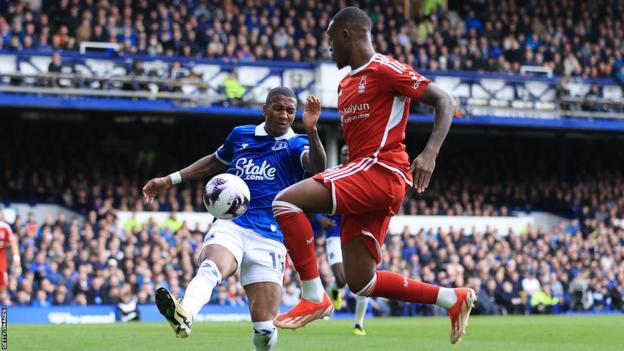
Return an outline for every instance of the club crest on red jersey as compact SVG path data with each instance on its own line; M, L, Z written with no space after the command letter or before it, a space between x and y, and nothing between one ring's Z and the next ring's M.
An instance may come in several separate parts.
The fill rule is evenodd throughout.
M419 88L420 84L426 80L427 79L422 76L417 75L415 72L410 72L410 77L411 75L412 80L414 80L413 89L416 90Z
M362 94L363 92L364 94L365 90L367 82L367 76L363 76L360 81L358 87L358 93Z

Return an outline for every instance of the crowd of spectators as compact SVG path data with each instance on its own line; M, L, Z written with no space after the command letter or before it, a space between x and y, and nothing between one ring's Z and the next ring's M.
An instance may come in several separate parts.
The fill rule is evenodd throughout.
M424 195L409 193L401 213L423 215L505 216L516 210L544 210L563 215L571 220L552 229L530 228L523 232L475 232L470 228L433 228L414 233L391 233L384 246L382 267L410 275L424 281L447 286L468 285L479 292L478 313L564 312L570 310L621 310L624 284L624 179L619 165L624 164L623 144L616 139L566 140L500 136L451 135L438 159L432 185ZM206 129L213 135L226 135L228 128L209 121L180 119L173 125L120 123L111 125L94 117L82 123L57 120L17 121L8 117L0 131L0 200L5 201L54 202L84 215L84 222L62 214L39 223L31 216L19 217L12 226L19 239L23 271L9 274L9 291L1 300L6 305L106 304L131 301L152 303L154 289L162 284L181 297L196 268L194 262L204 234L193 224L179 220L178 212L203 211L201 181L173 188L148 207L141 200L140 188L149 177L170 173L215 150L223 138L206 138ZM440 310L376 299L372 303L373 312L380 315L440 314ZM239 281L235 276L218 288L211 303L231 305L246 304ZM170 218L163 223L120 222L115 213L119 210L137 211L154 210L170 212ZM283 302L291 304L298 299L297 279L289 268L286 277ZM318 255L325 284L331 280L325 257L322 233L318 233ZM419 147L409 144L411 154ZM421 138L411 134L410 141Z
M428 0L422 2L423 7L414 9L413 14L404 13L403 5L390 0L325 2L297 0L240 0L219 2L203 0L169 1L129 1L62 0L58 1L44 1L41 9L34 10L27 1L3 1L7 4L0 12L0 48L10 50L36 49L53 50L76 50L80 42L88 41L118 43L122 53L138 53L152 55L213 58L231 62L248 62L259 60L315 61L329 59L328 40L324 34L332 15L345 6L355 4L367 10L373 21L372 40L378 51L390 54L420 69L437 70L444 69L513 72L519 72L522 65L544 66L563 76L608 77L624 80L622 2L612 0L543 2L531 0L449 2L449 8L445 9L442 1Z
M468 286L476 290L479 298L476 313L489 314L560 313L570 311L603 311L622 310L624 289L624 229L601 220L598 209L590 212L592 228L583 227L577 219L547 231L540 228L527 228L526 232L516 233L477 232L467 228L446 229L434 228L416 233L391 233L383 246L381 268L398 272L429 283L445 286ZM60 213L57 218L49 218L38 224L31 214L25 218L18 217L12 226L18 238L22 260L22 273L14 270L9 276L9 290L1 299L2 304L42 306L115 304L133 301L139 304L154 303L154 288L165 286L178 296L182 296L196 268L194 261L201 247L203 232L188 223L178 220L173 212L165 223L128 221L120 224L113 208L103 213L91 209L83 222ZM377 298L370 303L374 315L436 315L445 312L434 307L403 303ZM245 305L246 301L238 276L233 276L218 287L210 303L234 306ZM284 285L284 304L294 304L298 298L297 276L287 267ZM317 237L317 250L322 278L327 285L333 279L325 255L323 235Z
M563 223L549 231L529 227L524 233L509 233L505 237L492 232L473 231L469 228L456 228L452 230L441 228L422 230L414 235L407 230L388 237L382 249L383 256L380 268L398 272L428 283L450 287L467 286L476 290L479 299L475 313L488 314L559 313L571 311L623 311L624 278L624 249L623 242L624 228L599 223L589 235L584 234L577 219L567 225ZM376 315L430 315L445 314L443 310L435 307L404 303L378 298L371 304ZM321 246L317 246L324 280L331 282L331 272L324 260L325 254Z

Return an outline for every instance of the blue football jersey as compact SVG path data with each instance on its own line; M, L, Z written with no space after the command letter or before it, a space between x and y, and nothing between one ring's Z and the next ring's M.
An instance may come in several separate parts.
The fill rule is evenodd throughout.
M274 240L283 241L283 235L274 217L272 209L272 203L278 192L304 179L303 158L304 153L309 150L309 142L307 136L295 134L291 129L283 136L275 138L267 134L263 123L259 125L247 125L234 128L226 139L224 144L217 150L216 157L222 162L228 166L227 172L235 175L243 179L249 187L251 197L249 207L245 213L232 221L242 227L253 230L260 235Z

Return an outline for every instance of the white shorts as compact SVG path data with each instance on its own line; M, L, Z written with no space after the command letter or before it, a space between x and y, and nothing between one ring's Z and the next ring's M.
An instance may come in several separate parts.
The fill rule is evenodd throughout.
M325 242L326 249L327 259L330 266L332 266L335 264L343 262L342 255L341 245L341 241L340 237L330 237L326 239L326 244Z
M277 241L263 237L252 230L244 228L229 220L217 220L212 225L209 231L205 236L202 248L207 246L216 244L224 247L234 255L240 269L241 284L244 286L254 283L261 282L273 282L282 286L286 253L286 249L284 245Z

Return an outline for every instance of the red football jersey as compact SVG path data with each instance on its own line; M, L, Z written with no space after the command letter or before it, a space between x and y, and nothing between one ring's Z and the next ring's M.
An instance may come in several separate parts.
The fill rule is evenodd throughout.
M0 221L0 271L6 271L7 267L6 252L7 243L11 243L13 240L13 233L9 225L5 223Z
M370 158L366 165L378 164L402 175L406 182L411 185L410 162L404 146L405 132L411 99L418 100L431 80L422 76L411 67L385 55L375 54L368 63L350 72L341 82L338 89L338 109L343 129L344 140L349 147L349 154L350 162L364 158Z

